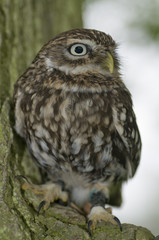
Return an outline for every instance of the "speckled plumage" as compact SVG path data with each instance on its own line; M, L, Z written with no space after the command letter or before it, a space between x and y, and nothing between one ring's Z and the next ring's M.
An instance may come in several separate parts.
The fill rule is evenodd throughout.
M79 195L75 189L81 189L83 197L82 203L89 198L89 192L97 185L106 186L108 187L120 180L125 180L129 177L133 176L139 163L141 146L140 134L138 130L134 113L132 107L132 102L130 94L128 90L122 81L119 71L119 61L116 52L116 43L110 36L96 30L76 29L61 34L50 41L42 48L26 72L20 77L15 85L14 101L15 101L16 130L26 141L30 153L42 169L45 169L50 179L57 180L63 180L68 188L72 191L72 199L76 202L80 204ZM85 55L79 56L71 54L69 49L75 44L81 44L86 46L87 52ZM111 55L113 63L113 71L110 70L109 56Z

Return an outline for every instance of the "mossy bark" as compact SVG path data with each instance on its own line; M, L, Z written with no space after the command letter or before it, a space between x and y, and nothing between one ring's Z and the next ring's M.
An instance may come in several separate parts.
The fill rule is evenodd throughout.
M29 192L22 192L20 182L15 176L21 174L30 178L34 182L40 182L41 178L40 174L37 168L30 159L25 148L25 144L22 139L16 135L13 129L14 124L14 120L11 95L12 96L14 84L19 75L23 73L26 68L30 63L41 46L55 35L60 32L73 28L82 27L82 21L81 12L83 0L5 0L1 0L0 3L0 217L0 240L8 240L13 239L22 240L26 239L29 240L74 239L91 239L88 233L85 218L69 207L63 207L58 205L54 205L45 212L42 212L38 217L36 209L41 199ZM137 227L132 225L124 224L122 233L117 228L110 225L101 223L93 233L92 239L127 239L138 240L143 239L148 240L153 239L153 235L147 230L141 227Z

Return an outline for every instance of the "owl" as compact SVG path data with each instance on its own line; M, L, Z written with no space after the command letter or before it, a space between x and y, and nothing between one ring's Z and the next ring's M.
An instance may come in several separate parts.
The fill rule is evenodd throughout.
M58 200L65 202L71 202L81 209L85 209L86 204L90 206L87 210L88 224L88 229L90 232L96 227L96 223L101 220L117 225L122 229L120 221L117 217L113 215L110 209L104 207L109 203L110 193L110 187L117 186L121 183L134 175L139 163L141 148L141 141L140 136L132 106L131 94L121 79L119 58L116 51L117 45L110 35L100 31L88 29L74 29L60 34L44 45L35 58L32 63L22 76L18 79L15 85L14 95L15 109L15 128L18 134L25 139L30 154L32 158L47 176L47 181L40 185L36 185L26 180L22 187L24 190L29 189L35 193L43 195L43 201L40 203L39 208L47 209L51 202Z

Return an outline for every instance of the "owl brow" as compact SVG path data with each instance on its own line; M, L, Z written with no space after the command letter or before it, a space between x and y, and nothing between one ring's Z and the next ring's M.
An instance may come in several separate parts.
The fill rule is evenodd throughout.
M70 51L70 49L73 45L78 44L82 44L79 42L75 42L71 44L70 44L67 49ZM81 43L87 48L88 51L90 49L89 45Z
M86 39L73 39L73 41L70 41L70 44L68 40L68 43L69 47L71 44L71 46L75 44L83 44L87 46L92 48L93 49L97 47L97 43L96 45L95 41L93 41Z

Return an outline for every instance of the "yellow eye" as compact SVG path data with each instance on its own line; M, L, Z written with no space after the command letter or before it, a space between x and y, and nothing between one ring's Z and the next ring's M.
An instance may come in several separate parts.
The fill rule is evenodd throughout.
M70 48L70 53L75 56L83 56L87 54L87 47L83 44L77 44L79 43L72 45Z

